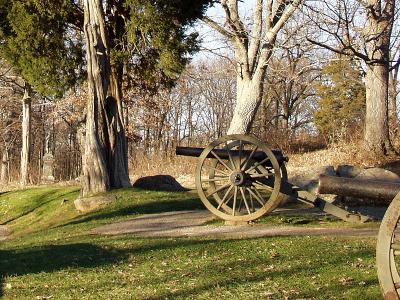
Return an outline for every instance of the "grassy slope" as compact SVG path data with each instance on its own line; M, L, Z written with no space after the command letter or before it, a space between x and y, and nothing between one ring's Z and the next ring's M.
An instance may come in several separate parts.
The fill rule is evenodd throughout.
M86 234L91 228L114 221L126 219L138 214L187 209L203 208L194 193L167 193L128 189L112 191L118 199L115 203L99 211L80 215L73 209L73 200L78 194L78 188L64 188L51 187L23 190L0 195L0 223L9 225L15 233L13 239L0 243L0 294L5 299L32 299L52 296L52 299L260 299L380 299L374 263L375 240L370 238L312 237L284 237L232 240L217 240L210 238L139 238L127 235L108 237L94 236Z

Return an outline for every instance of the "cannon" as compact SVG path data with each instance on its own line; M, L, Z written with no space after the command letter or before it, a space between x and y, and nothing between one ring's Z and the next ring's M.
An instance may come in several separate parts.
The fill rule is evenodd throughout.
M204 148L176 147L176 154L181 155L198 157L195 178L197 191L201 200L208 210L217 216L227 221L244 222L252 221L274 210L285 197L291 197L305 203L316 207L328 213L350 222L365 222L370 218L357 213L353 213L326 201L320 197L289 183L285 164L289 159L279 150L274 150L265 143L252 136L246 135L226 135L214 141Z
M399 276L400 257L400 183L396 182L391 182L367 180L363 180L351 178L343 178L328 176L320 176L319 181L319 192L361 198L365 198L381 200L392 200L392 201L385 214L380 226L378 236L376 250L376 261L378 277L384 298L388 300L400 300L400 274Z

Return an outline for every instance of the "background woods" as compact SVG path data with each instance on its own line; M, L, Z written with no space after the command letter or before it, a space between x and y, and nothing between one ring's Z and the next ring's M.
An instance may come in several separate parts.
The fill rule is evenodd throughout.
M129 177L157 171L162 172L162 166L185 164L173 155L176 145L201 146L229 132L250 132L273 146L289 151L302 151L349 141L370 141L371 132L380 127L380 136L369 143L382 156L390 148L395 150L399 143L398 118L398 64L397 16L392 14L391 1L376 10L385 21L385 27L377 28L372 16L360 2L354 1L345 6L340 2L286 2L280 6L272 1L254 1L246 4L239 1L221 1L213 4L218 13L204 14L212 1L203 1L185 11L191 1L178 1L170 8L165 1L110 1L87 3L88 8L103 3L101 11L105 21L104 33L84 32L84 7L81 1L59 1L47 7L41 0L19 1L0 1L0 159L0 181L4 184L15 182L34 184L47 181L52 175L56 181L75 180L81 176L100 177L83 172L88 158L94 157L87 143L91 134L101 142L105 172L108 178L101 189L128 185ZM201 44L196 31L200 18L213 34L213 44L206 50L207 43ZM90 63L99 58L99 51L107 54L100 80L92 76ZM104 49L88 53L90 36L104 39ZM94 101L105 110L96 117L87 113ZM379 104L380 116L371 117L371 103ZM52 174L43 174L47 160L53 162ZM94 124L94 132L88 132L88 124ZM374 46L383 51L378 58ZM95 188L87 186L87 193L95 192ZM366 31L359 31L367 23ZM201 48L200 54L190 59ZM99 89L98 82L106 85ZM211 52L217 55L207 56Z

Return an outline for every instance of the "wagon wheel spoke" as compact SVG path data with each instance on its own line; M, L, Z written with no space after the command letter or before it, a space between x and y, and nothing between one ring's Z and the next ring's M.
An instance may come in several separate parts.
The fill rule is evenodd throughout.
M229 177L227 176L223 176L225 177L219 177L209 178L201 179L205 182L212 182L225 181L229 180Z
M227 188L232 185L229 183L226 184L221 186L210 193L206 195L207 198Z
M257 145L252 151L249 156L248 156L243 164L243 166L241 168L242 171L245 171L249 162L250 162L254 154L257 151L258 147Z
M249 191L249 193L251 202L251 207L253 211L256 211L256 208L254 204L253 198L254 198L250 193ZM262 208L262 205L261 206Z
M225 149L226 149L228 154L229 160L234 170L235 168L236 170L236 166L233 160L233 159L232 155L228 146L228 144L229 143L225 142Z
M257 195L249 188L247 188L248 191L251 196L252 194L252 197L256 199L258 203L262 206L266 203L264 202L262 197L259 193L257 189L255 189L255 190L258 195Z
M248 204L246 199L245 194L242 187L240 187L240 190L242 197L244 203L247 211L249 213L247 214L251 214Z
M236 205L237 199L237 191L238 189L236 185L234 188L234 197L232 211L232 216L235 216Z
M272 191L274 188L259 181L259 180L255 180L257 181L252 182L252 184L257 190L257 187L261 189L268 190L268 191Z
M205 166L205 168L209 169L210 172L210 170L216 172L220 172L221 174L227 176L225 177L229 177L229 173L228 173L224 171L211 166Z
M232 199L233 195L234 194L228 195L230 194L230 193L233 187L234 186L230 186L226 193L225 194L221 201L217 207L218 210L220 210L221 206L225 204L230 203L228 202ZM229 195L229 197L227 196Z
M249 194L250 201L251 207L251 211L254 212L255 210L253 199L252 195L250 195L252 194L248 192ZM246 191L249 191L247 189L249 188L246 187Z
M239 168L240 168L242 159L243 145L243 141L241 140L239 140L239 162L238 160L239 164Z
M263 165L263 164L269 160L271 159L268 157L267 157L260 162L253 163L255 164L246 171L249 172L253 170L259 166Z
M211 155L212 153L214 157L227 169L232 172L233 171L220 157L213 151L211 151Z

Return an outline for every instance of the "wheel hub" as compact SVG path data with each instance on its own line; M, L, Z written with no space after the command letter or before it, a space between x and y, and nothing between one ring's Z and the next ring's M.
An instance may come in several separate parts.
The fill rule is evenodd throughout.
M239 186L243 185L245 181L245 177L243 172L232 172L232 174L230 176L230 181L233 185L238 186Z

